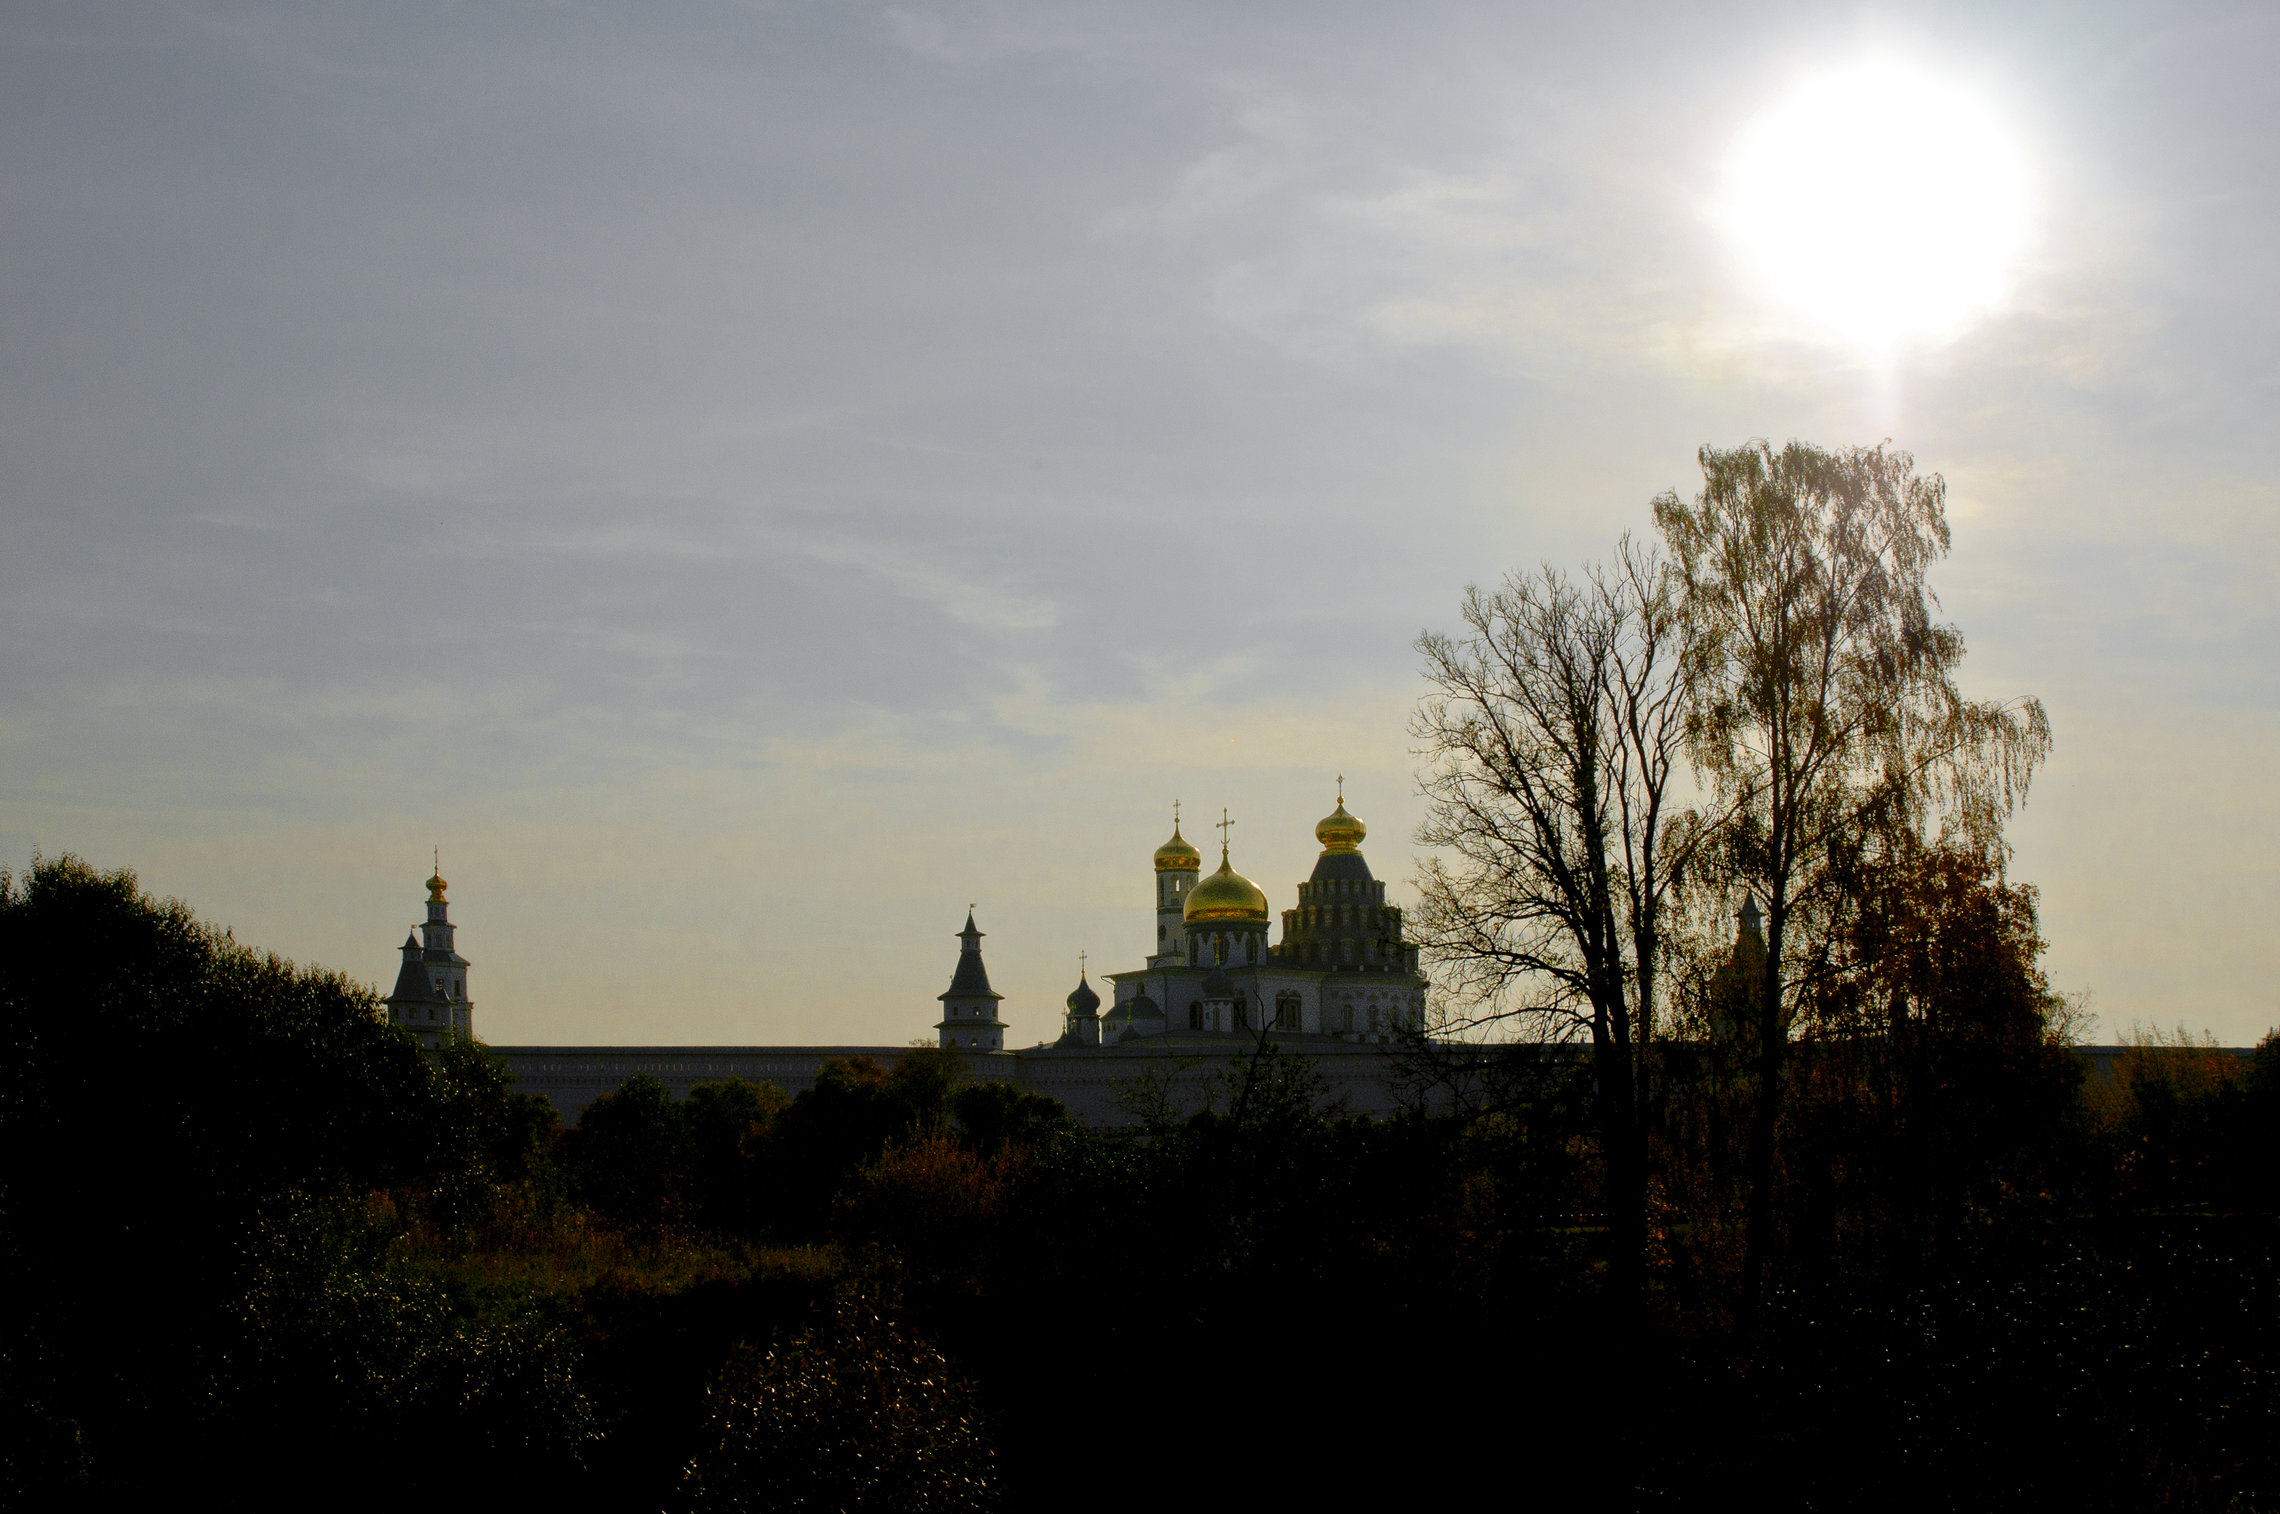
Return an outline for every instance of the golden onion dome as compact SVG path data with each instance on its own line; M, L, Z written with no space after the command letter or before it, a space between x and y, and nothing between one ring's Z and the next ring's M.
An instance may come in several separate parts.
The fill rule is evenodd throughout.
M1174 835L1154 852L1154 864L1156 871L1199 871L1202 858L1200 852L1183 838L1176 821Z
M1223 847L1222 867L1196 885L1188 895L1183 910L1183 922L1266 922L1269 918L1268 902L1263 892L1249 880L1233 870Z
M1333 813L1320 821L1315 828L1315 835L1328 853L1349 853L1357 851L1366 834L1366 826L1343 808L1342 796Z
M447 884L438 870L425 884L429 891L430 902L442 902Z

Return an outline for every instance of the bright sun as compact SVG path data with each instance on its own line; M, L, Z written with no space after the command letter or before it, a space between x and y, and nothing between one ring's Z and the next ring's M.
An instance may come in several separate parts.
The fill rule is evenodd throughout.
M1743 130L1728 160L1716 219L1765 293L1816 337L1852 347L1873 361L1889 362L1903 349L1946 341L2005 298L2030 233L2029 176L2024 152L2010 127L1986 101L1955 82L1910 64L1879 58L1820 73L1801 81Z

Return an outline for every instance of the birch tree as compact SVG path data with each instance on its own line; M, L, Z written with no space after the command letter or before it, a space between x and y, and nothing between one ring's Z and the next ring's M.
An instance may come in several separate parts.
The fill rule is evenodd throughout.
M2049 748L2049 721L2039 701L1973 702L1955 683L1965 646L1955 627L1939 621L1926 570L1950 549L1941 477L1917 475L1910 455L1883 447L1830 451L1793 441L1778 452L1758 441L1732 450L1702 448L1703 490L1689 503L1668 492L1655 501L1656 520L1676 567L1675 617L1685 632L1689 754L1718 808L1716 854L1727 883L1764 900L1765 950L1752 1030L1755 1089L1748 1142L1743 1281L1745 1309L1760 1296L1771 1243L1772 1190L1786 1053L1811 1005L1817 922L1833 918L1849 861L1877 847L1906 848L1930 837L2000 855L2002 827Z

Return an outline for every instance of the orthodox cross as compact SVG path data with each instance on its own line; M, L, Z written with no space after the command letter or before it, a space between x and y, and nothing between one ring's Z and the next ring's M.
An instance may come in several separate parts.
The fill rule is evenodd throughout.
M1216 827L1222 830L1223 858L1228 849L1228 831L1234 822L1228 817L1228 813L1223 807L1223 819Z
M1342 788L1343 778L1341 773L1337 778L1337 803L1342 807Z
M1084 978L1086 969L1087 957L1086 952L1080 950L1080 979Z
M1175 800L1174 806L1175 816L1175 831L1177 831L1180 821L1180 810L1181 806L1180 801Z

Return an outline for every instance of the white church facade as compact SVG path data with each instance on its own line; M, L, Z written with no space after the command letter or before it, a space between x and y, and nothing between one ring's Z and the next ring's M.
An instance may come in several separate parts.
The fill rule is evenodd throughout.
M1107 975L1113 997L1105 1004L1083 978L1068 1000L1062 1050L1137 1044L1155 1036L1209 1047L1215 1038L1271 1036L1289 1052L1324 1043L1384 1044L1423 1016L1426 983L1418 969L1417 948L1404 938L1402 917L1359 850L1367 828L1344 808L1342 786L1335 810L1314 828L1322 849L1308 880L1297 885L1297 906L1281 912L1281 940L1270 941L1270 904L1264 892L1233 868L1225 841L1219 869L1204 877L1201 856L1178 830L1154 855L1155 950L1140 967ZM943 1044L960 1044L946 1020Z

